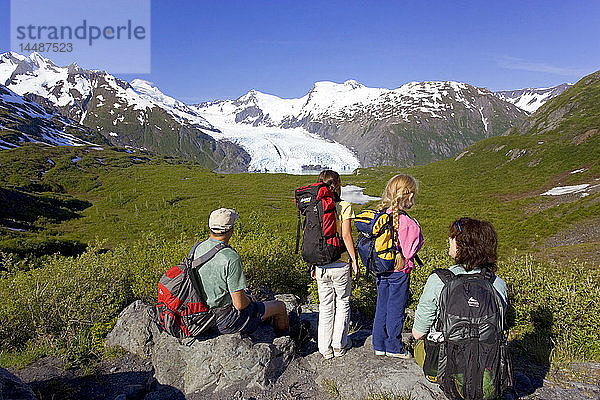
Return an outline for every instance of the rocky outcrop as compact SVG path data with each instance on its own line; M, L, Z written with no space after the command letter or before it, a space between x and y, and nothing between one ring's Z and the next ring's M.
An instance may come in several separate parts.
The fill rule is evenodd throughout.
M411 398L431 400L444 398L439 388L425 380L419 367L411 360L374 357L369 330L354 332L351 336L355 346L343 357L326 360L317 352L315 341L306 342L301 350L302 357L293 358L297 353L296 344L289 336L274 338L271 327L264 326L251 336L237 334L225 335L210 335L197 339L179 340L160 331L154 321L154 312L151 306L137 300L122 312L113 330L108 336L105 343L109 346L118 346L141 357L152 360L157 383L178 389L190 399L224 399L239 396L264 399L286 392L290 393L301 385L304 394L311 393L312 398L326 398L333 393L341 399L364 398L373 395L387 393L396 395L410 393ZM307 308L300 318L310 324L310 331L315 337L318 314ZM294 296L277 296L288 305L288 310L294 309ZM299 375L303 377L301 384L298 380Z
M12 374L4 368L0 368L0 400L35 400L36 397L30 387L23 383L19 378Z
M316 372L316 380L328 393L337 392L342 399L360 399L382 394L392 394L396 396L406 395L406 398L428 400L446 399L438 385L429 382L424 378L422 369L412 360L403 360L387 357L378 357L374 355L371 336L369 331L359 331L350 335L354 342L354 347L343 357L330 360L324 360L319 353L314 353L306 359Z
M253 387L264 388L277 379L285 369L295 354L295 344L289 336L273 338L272 331L268 326L261 327L252 337L240 334L222 335L208 335L202 338L180 340L160 331L154 320L153 307L137 301L125 309L121 314L116 325L107 338L105 343L109 346L118 346L141 357L150 358L154 367L156 380L161 384L176 388L185 393L192 393L199 390L219 391L231 386Z

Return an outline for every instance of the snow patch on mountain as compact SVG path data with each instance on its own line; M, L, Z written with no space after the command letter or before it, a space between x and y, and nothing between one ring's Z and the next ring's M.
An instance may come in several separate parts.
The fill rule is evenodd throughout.
M9 124L14 123L14 119L17 118L25 122L35 120L36 131L38 132L34 138L31 134L31 131L23 131L18 128L11 128L18 132L18 142L30 142L43 143L51 145L67 145L76 146L92 144L64 131L69 127L78 128L73 122L57 114L48 112L45 108L34 102L24 98L2 85L0 85L0 110L7 110L10 116ZM2 141L2 148L6 150L7 146L16 147L16 143L9 143ZM3 125L2 128L7 129Z
M197 126L214 130L214 127L205 119L201 116L191 107L178 100L168 96L163 93L151 82L140 79L135 79L129 83L137 94L146 99L150 102L164 109L176 118L181 123L190 123Z
M589 184L580 184L582 185L563 186L559 187L555 187L541 194L541 195L546 196L558 196L568 194L577 193L581 192L591 185Z
M574 84L569 83L565 83L557 86L545 88L531 88L512 90L499 91L494 93L498 98L511 103L520 108L530 113L534 112L546 102L552 98L558 96Z

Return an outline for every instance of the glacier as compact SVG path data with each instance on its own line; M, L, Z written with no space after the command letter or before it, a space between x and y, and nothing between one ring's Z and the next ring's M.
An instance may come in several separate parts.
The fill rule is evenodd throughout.
M257 126L236 123L231 115L226 115L208 110L203 110L202 117L212 125L218 128L219 132L206 132L217 140L225 140L230 141L242 147L252 157L248 170L252 172L276 172L298 174L324 169L331 169L343 174L348 174L360 167L360 162L354 153L349 149L338 143L320 137L307 131L303 128L283 128L267 126Z

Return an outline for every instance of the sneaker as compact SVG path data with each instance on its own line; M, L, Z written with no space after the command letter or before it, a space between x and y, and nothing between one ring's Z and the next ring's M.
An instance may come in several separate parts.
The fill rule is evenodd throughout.
M346 354L349 349L352 348L353 344L351 338L348 337L346 346L340 349L336 349L336 348L333 349L333 353L335 357L340 357Z
M401 353L393 353L387 352L384 354L388 357L399 358L404 359L408 359L412 358L412 357L411 353L405 350Z
M377 356L385 356L386 354L386 352L384 351L375 350L374 353Z
M332 352L328 352L323 354L322 355L325 360L333 359L332 358L334 357L334 353Z

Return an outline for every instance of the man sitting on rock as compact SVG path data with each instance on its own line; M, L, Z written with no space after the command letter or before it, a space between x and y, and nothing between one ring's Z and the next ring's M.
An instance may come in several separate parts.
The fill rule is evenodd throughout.
M198 281L202 296L208 306L215 311L217 318L216 326L219 332L223 334L236 332L249 333L255 331L262 322L272 318L275 334L283 334L288 331L289 322L285 304L277 300L262 302L254 302L246 294L247 283L242 266L241 258L237 252L230 247L226 247L217 253L213 258L194 270L194 275ZM208 239L198 245L194 254L194 260L206 253L213 247L222 242L228 244L234 232L234 224L238 214L232 209L220 208L211 213L209 219L210 234Z

